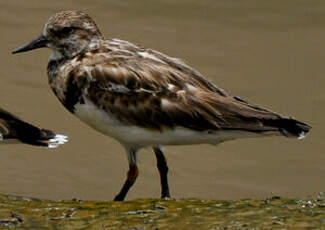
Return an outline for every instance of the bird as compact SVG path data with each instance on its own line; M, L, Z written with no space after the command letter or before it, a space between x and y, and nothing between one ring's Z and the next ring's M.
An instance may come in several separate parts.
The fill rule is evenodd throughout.
M45 47L52 49L47 68L48 78L51 88L65 108L94 129L117 140L125 149L129 166L126 179L121 189L114 198L115 201L123 201L139 174L137 163L137 152L143 148L152 148L157 160L157 167L160 175L161 197L166 199L170 198L167 161L163 151L163 146L174 145L203 144L216 145L223 142L240 138L275 136L302 138L310 131L310 126L293 118L281 115L251 103L241 97L233 96L215 85L200 73L180 59L169 56L153 49L147 48L124 40L113 38L106 39L101 32L94 21L87 13L76 10L70 10L56 13L48 19L40 36L12 52L14 54Z
M24 121L20 119L16 116L10 113L4 109L0 107L0 144L9 143L22 143L36 146L52 148L56 148L60 145L65 144L68 140L68 136L60 134L56 134L52 131L47 129L41 129Z

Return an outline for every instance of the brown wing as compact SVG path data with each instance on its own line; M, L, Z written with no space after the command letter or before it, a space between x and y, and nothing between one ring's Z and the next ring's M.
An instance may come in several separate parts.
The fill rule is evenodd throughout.
M160 130L164 128L172 128L179 126L197 130L241 129L255 131L268 131L278 130L278 128L270 127L264 125L263 120L277 119L281 116L247 103L241 99L214 92L200 79L189 77L187 73L175 68L170 65L143 58L115 58L111 57L109 58L104 58L102 62L86 65L81 65L73 70L74 74L69 75L77 85L87 90L87 99L91 101L99 107L112 115L117 119L128 124L140 126Z

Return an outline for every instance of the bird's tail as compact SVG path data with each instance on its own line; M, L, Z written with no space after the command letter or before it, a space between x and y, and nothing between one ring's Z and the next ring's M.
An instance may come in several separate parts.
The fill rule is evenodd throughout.
M290 137L295 137L299 139L300 139L304 138L311 128L309 125L294 119L284 117L284 118L265 120L263 122L265 126L268 126L278 128L281 133L285 136Z
M0 140L4 142L1 143L12 142L21 142L27 144L51 148L55 148L67 142L68 141L68 137L64 135L54 133L50 130L45 129L41 129L22 120L5 110L0 107Z
M49 130L43 129L41 129L39 134L41 136L32 143L29 143L35 145L42 146L50 148L55 148L59 146L60 145L64 144L68 141L68 137L65 135L60 134L56 134L53 132Z
M50 130L44 129L39 129L39 128L24 122L23 122L16 126L17 135L17 139L18 139L23 143L42 147L55 148L59 146L60 145L64 144L68 141L68 137L64 135L60 134L57 134Z

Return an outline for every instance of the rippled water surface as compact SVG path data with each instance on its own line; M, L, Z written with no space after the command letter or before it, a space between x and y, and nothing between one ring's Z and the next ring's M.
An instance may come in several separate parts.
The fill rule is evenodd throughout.
M65 110L52 93L47 83L46 66L50 51L45 49L13 56L9 52L39 35L48 17L61 10L78 9L88 12L94 19L106 37L125 39L183 59L219 86L235 94L280 113L295 117L314 126L311 135L300 141L277 137L270 138L232 141L216 147L203 145L195 146L167 147L166 152L170 168L170 182L171 192L174 197L193 197L209 199L261 198L275 194L288 197L314 195L320 191L325 191L324 115L325 109L324 51L325 45L325 2L321 0L296 1L237 1L233 0L209 1L182 0L148 1L118 1L104 0L84 1L60 0L52 1L34 0L24 1L14 0L8 1L0 0L0 90L1 106L28 121L69 135L71 141L63 147L53 150L41 149L24 145L1 145L0 164L0 193L6 193L54 199L78 198L96 200L110 200L123 184L128 166L123 148L115 141L94 131ZM154 156L149 148L139 153L140 176L129 194L128 199L143 197L159 197L160 189Z

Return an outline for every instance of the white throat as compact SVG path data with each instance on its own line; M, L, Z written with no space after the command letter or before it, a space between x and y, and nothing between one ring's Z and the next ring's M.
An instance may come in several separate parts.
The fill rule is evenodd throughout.
M50 56L49 58L49 62L52 61L60 60L61 59L65 57L57 50L53 50L53 51Z

